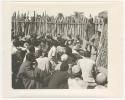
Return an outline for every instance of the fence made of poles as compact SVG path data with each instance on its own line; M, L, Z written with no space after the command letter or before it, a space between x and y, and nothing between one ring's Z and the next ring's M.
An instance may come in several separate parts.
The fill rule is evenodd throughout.
M71 33L72 37L76 37L76 35L78 35L82 38L84 38L87 24L88 22L87 23L87 18L85 19L77 19L77 20L81 20L76 22L73 20L76 20L76 19L72 19L72 18L68 16L69 17L64 17L64 19L60 21L54 17L49 17L46 12L43 12L42 16L37 14L36 13L34 10L34 16L29 17L29 15L24 14L20 14L20 16L18 12L18 17L17 19L17 15L15 11L12 17L12 31L14 35L15 36L20 34L23 33L26 35L29 34L35 34L39 35L46 34L51 34L56 35L61 33L62 35L66 37L69 33L70 35ZM101 28L103 23L100 20L96 19L95 23L95 27L96 31L100 28ZM28 16L25 18L23 17ZM37 15L39 16L36 16ZM30 18L32 19L29 19Z

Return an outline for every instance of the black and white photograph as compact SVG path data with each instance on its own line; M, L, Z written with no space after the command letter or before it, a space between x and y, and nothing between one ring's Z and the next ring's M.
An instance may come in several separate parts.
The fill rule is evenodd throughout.
M12 66L12 88L15 89L104 89L108 88L108 80L107 82L108 76L108 38L107 36L108 32L108 12L104 10L105 11L98 12L97 15L92 15L91 13L87 13L82 10L80 11L73 11L66 15L62 12L54 13L54 15L49 14L47 11L42 12L32 11L33 12L14 11L12 15L11 22L11 38L12 50L11 54Z
M3 44L1 48L2 52L3 61L2 70L2 89L4 97L39 97L46 98L50 97L55 98L59 97L63 98L67 97L76 98L85 97L89 98L94 97L118 97L122 95L122 86L123 88L122 79L122 74L123 69L122 64L122 57L123 53L122 48L122 10L121 3L117 2L79 2L75 1L69 2L45 2L37 2L39 1L30 2L24 1L26 2L7 2L3 3L3 23L2 27L3 29L2 40Z

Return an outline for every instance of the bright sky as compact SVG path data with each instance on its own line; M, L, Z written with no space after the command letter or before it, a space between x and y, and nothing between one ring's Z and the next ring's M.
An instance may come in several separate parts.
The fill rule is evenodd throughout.
M89 18L90 14L94 17L94 16L98 16L98 13L104 10L105 10L105 6L104 8L103 5L99 4L89 4L81 3L83 4L79 3L78 4L74 3L42 3L38 4L37 2L37 4L31 3L32 4L25 3L25 5L24 3L22 7L19 3L19 5L15 4L20 8L16 8L16 12L18 12L19 9L20 13L22 12L24 13L26 12L27 14L29 10L29 15L32 16L33 16L35 10L37 12L35 13L41 14L46 11L47 14L51 16L57 16L58 13L63 13L64 16L69 16L74 14L74 12L84 12L84 14L87 18L88 16Z
M58 12L53 12L55 11L51 12L53 11L47 11L46 9L46 13L51 16L57 16L58 13L63 13L64 16L69 16L74 14L74 12L77 12L75 11L74 11L67 13L64 11L60 12L62 11ZM83 15L85 15L87 17L91 16L89 15L91 14L94 18L94 16L98 16L98 15L97 11L96 13L94 12L90 12L78 11L80 12L84 12ZM34 11L28 13L30 14L28 15L33 16L34 15ZM41 14L41 16L44 11L42 12L36 11L36 14Z

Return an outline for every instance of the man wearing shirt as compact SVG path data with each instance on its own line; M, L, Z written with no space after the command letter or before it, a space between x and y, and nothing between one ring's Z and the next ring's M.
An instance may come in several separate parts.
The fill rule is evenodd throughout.
M84 54L84 55L83 59L78 60L78 65L81 69L82 73L82 77L84 81L90 83L88 82L92 83L90 82L95 82L94 78L95 70L95 60L94 62L91 58L90 60L90 52L86 51Z

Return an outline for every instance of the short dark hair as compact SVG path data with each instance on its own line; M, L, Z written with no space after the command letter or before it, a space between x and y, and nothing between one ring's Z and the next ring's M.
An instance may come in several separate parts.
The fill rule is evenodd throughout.
M13 41L13 45L16 47L20 45L19 44L17 41Z
M54 46L58 46L58 42L55 40L54 39L52 43Z
M17 38L13 41L13 45L16 47L18 47L20 42L18 38Z
M72 78L76 78L77 77L81 78L82 73L81 69L79 72L74 74L72 72L71 76Z
M60 67L60 71L68 71L69 67L68 64L67 64L64 62L63 62Z
M83 55L85 56L83 57L91 57L91 52L89 51L84 51Z
M71 48L67 46L66 49L66 54L68 55L72 55L72 49Z

